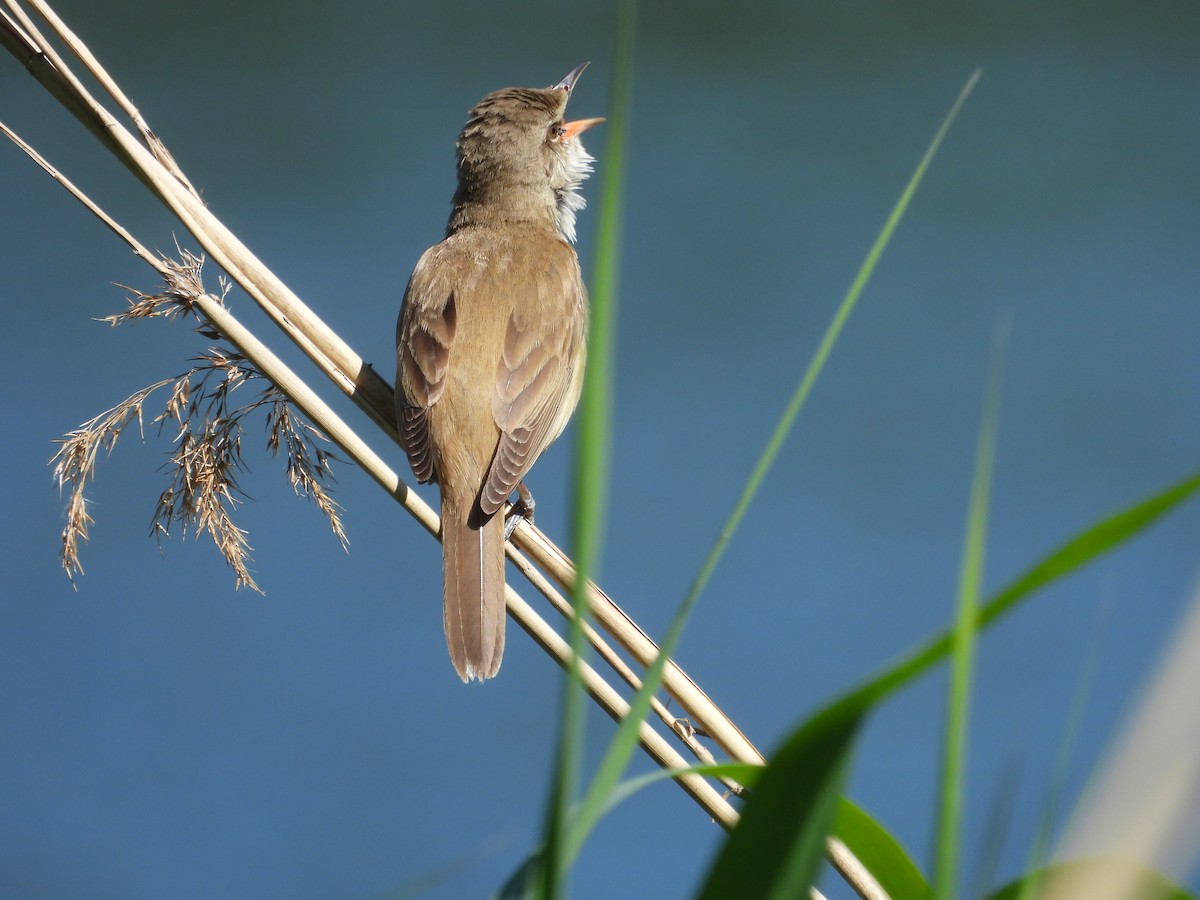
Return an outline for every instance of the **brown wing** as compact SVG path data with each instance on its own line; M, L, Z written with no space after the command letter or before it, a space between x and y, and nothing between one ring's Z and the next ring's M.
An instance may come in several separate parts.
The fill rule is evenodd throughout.
M573 249L561 243L562 252L556 253L545 277L537 280L535 302L515 304L507 324L503 351L497 366L493 410L494 419L502 434L480 496L480 510L487 516L499 510L544 449L562 432L579 398L586 348L587 302Z
M442 395L448 365L450 348L456 332L457 318L454 293L442 279L429 275L437 268L428 264L435 247L420 260L408 284L397 326L397 372L395 394L397 423L400 439L417 480L422 483L429 482L435 475L428 416L429 407Z

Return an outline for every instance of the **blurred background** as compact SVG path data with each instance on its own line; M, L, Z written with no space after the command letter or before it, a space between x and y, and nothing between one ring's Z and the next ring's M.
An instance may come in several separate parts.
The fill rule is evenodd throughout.
M1012 317L986 575L993 590L1084 526L1194 471L1200 458L1200 254L1200 8L1193 3L692 3L640 9L618 336L612 512L600 582L652 635L662 633L866 251L961 85L978 65L984 76L943 147L777 465L691 621L678 660L765 752L815 707L949 622L989 349L998 321ZM45 897L469 897L491 892L536 843L556 730L559 670L514 627L499 679L468 689L453 676L441 635L439 547L353 467L336 469L351 551L343 554L315 507L294 498L255 424L246 435L248 502L238 509L266 596L240 591L209 541L148 538L170 436L126 434L90 489L96 523L76 592L56 563L62 511L47 465L56 438L145 385L184 370L207 344L184 325L149 321L113 330L94 319L124 308L127 285L152 292L154 275L13 146L0 147L0 261L9 320L0 411L9 436L0 496L7 587L0 602L0 894ZM606 113L616 12L609 3L329 4L60 0L54 6L114 74L221 218L368 361L391 378L393 325L405 281L421 251L441 237L454 185L453 142L470 105L498 86L549 84L590 58L571 107L578 118ZM1168 642L1198 574L1200 507L1194 502L1112 556L1046 592L989 631L979 649L966 814L965 896L1021 872L1051 792L1064 792L1059 826ZM685 897L695 888L722 834L680 791L666 783L643 793L604 820L575 869L575 896ZM873 717L856 754L849 792L928 865L944 691L942 674L924 678ZM151 247L196 246L137 183L6 54L0 61L0 115ZM564 543L571 432L533 473L539 526ZM231 307L306 375L314 372L236 290ZM349 403L318 386L398 469L404 460ZM1053 769L1066 721L1076 707L1083 721L1064 776ZM580 216L583 271L591 270L595 214ZM1076 685L1091 653L1098 661L1080 708ZM600 748L612 726L596 713L590 739Z

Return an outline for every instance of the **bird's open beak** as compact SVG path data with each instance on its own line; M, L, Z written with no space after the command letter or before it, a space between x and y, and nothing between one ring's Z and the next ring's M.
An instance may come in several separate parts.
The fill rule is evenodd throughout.
M605 121L605 117L596 117L563 123L564 135L564 139L573 139L583 132Z
M552 90L565 90L570 92L578 78L590 63L586 61L581 63L574 68L556 84L552 86Z

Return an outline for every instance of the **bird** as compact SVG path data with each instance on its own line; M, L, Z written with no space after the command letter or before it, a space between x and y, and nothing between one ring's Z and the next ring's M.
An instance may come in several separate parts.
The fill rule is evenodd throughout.
M444 584L443 621L450 658L459 677L469 683L493 678L500 668L505 644L505 507L539 456L563 431L578 402L584 377L589 305L574 245L577 213L586 205L580 190L595 161L582 145L580 135L604 119L564 120L567 103L586 61L547 88L506 88L487 94L472 108L456 143L457 185L444 238L421 255L407 284L397 325L396 419L400 441L418 483L436 482L440 492Z

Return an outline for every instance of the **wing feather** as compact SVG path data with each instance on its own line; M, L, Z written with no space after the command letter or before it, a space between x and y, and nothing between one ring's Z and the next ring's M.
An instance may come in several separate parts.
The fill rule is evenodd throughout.
M400 439L417 480L424 483L436 478L428 413L429 409L442 395L449 364L450 349L457 329L457 313L454 293L437 277L428 275L437 268L427 264L428 253L418 265L407 287L397 327L397 379L395 393L397 422Z
M489 515L500 509L541 453L562 431L578 400L586 338L586 298L573 251L563 245L568 255L559 254L544 279L538 279L536 304L515 304L507 324L504 346L496 371L493 416L502 434L479 499L482 512Z

